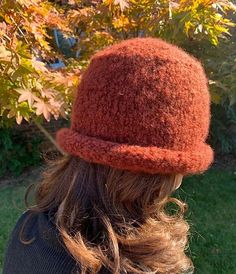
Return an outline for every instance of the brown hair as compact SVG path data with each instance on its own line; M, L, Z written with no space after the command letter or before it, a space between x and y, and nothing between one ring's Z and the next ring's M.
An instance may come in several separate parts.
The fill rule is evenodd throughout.
M64 156L51 164L44 174L44 179L38 186L36 190L36 205L30 210L42 212L55 208L55 220L66 248L80 266L81 273L102 273L102 269L106 269L115 274L122 273L177 273L185 273L193 268L192 263L185 253L187 242L189 226L183 218L186 205L170 195L177 187L181 183L182 175L155 175L125 171L98 164L89 163L74 156ZM167 213L166 205L170 202L178 206L179 210L173 214Z

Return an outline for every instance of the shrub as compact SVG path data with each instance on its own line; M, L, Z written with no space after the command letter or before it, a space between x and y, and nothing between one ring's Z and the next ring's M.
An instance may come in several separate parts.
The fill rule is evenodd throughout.
M12 129L4 127L5 128L0 128L0 176L6 175L8 174L19 175L25 168L30 166L37 165L41 160L39 146L42 140L38 138L34 138L30 141L21 133L17 132Z

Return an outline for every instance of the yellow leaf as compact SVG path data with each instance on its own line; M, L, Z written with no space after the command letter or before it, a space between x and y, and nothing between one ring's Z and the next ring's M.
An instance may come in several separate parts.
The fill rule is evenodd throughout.
M4 17L6 23L8 24L12 24L12 21L8 14L7 13Z
M7 119L8 117L9 119L15 116L16 114L16 110L15 109L11 109L7 115Z
M114 2L114 0L103 0L103 3L107 6L108 6L110 10Z
M190 21L186 21L188 22L185 22L184 27L185 32L188 36L189 31L193 26L193 25Z
M211 92L211 101L216 104L219 104L221 101L221 96L215 92Z
M128 18L126 17L122 14L119 18L114 20L113 22L113 26L117 29L126 29L126 28L129 24L130 23Z

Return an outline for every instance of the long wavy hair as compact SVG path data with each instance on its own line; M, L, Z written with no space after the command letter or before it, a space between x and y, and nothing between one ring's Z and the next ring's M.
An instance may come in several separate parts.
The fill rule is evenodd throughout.
M170 196L181 183L183 176L179 174L165 175L137 173L116 169L106 166L87 162L75 156L64 156L50 164L45 172L43 180L36 188L36 205L30 209L41 213L51 209L55 209L55 221L57 228L66 247L80 267L80 273L104 273L104 270L114 274L127 273L166 273L175 274L193 272L193 266L191 261L185 253L187 246L189 230L189 226L184 219L184 213L186 209L186 204ZM170 202L178 206L174 214L168 213L167 206Z

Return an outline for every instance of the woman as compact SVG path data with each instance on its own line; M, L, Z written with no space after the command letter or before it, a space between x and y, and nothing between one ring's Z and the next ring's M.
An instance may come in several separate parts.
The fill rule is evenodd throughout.
M200 63L194 58L175 46L155 38L137 38L122 42L107 48L94 55L88 68L82 77L73 109L70 129L61 129L57 134L57 142L68 155L64 156L49 167L36 191L36 205L25 212L18 222L13 232L6 255L3 274L105 273L191 273L193 268L191 261L185 254L187 244L189 227L183 217L185 207L184 203L170 196L180 185L184 175L202 172L208 168L213 159L212 149L205 143L208 133L210 114L210 102L206 76ZM175 203L179 209L175 214L168 214L167 203Z

